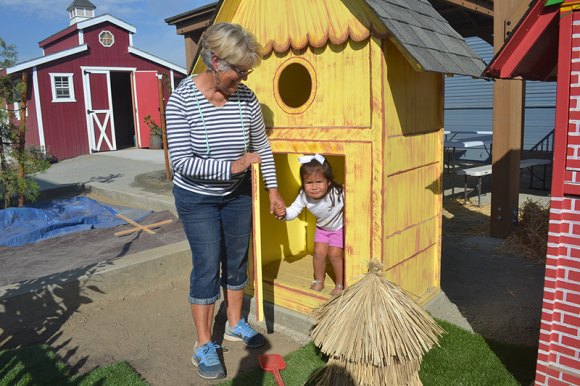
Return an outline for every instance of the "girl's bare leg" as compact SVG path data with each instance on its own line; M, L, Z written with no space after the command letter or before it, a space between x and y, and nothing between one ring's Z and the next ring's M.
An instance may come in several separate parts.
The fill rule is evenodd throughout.
M335 274L335 288L332 292L332 296L342 291L344 285L343 270L344 261L343 260L343 248L330 246L328 249L328 255Z
M314 281L311 287L312 290L321 291L324 287L324 282L326 270L326 258L329 248L328 244L314 242L313 261Z

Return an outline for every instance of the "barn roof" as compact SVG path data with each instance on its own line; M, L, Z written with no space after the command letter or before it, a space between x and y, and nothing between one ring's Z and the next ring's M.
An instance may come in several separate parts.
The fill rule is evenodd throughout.
M88 0L75 0L67 7L67 11L71 11L72 9L77 8L92 9L93 11L97 7Z
M40 46L43 47L54 41L62 38L78 30L82 30L101 23L109 22L126 30L130 33L135 33L137 28L111 15L105 14L100 16L83 21L58 32L52 35L39 43ZM79 44L78 46L48 55L26 61L15 65L6 69L7 74L15 73L36 66L52 62L56 60L77 54L88 50L87 44ZM161 65L183 74L186 74L186 70L182 67L151 54L130 45L128 49L129 53L154 62Z
M469 47L464 40L432 6L427 0L352 0L348 1L334 0L300 0L286 1L256 0L249 2L238 0L227 0L220 3L216 21L231 21L235 13L235 21L251 30L264 46L264 54L285 52L290 49L303 49L308 45L312 47L321 47L328 43L341 44L349 40L358 42L373 36L380 39L390 38L398 45L406 56L418 70L475 76L480 76L485 67L484 63Z

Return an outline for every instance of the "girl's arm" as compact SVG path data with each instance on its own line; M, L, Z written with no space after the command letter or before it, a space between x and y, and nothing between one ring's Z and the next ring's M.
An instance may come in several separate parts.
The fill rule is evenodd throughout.
M298 216L302 211L306 205L306 203L303 198L303 192L300 192L300 193L295 200L290 206L286 208L286 214L285 219L288 221L292 220Z

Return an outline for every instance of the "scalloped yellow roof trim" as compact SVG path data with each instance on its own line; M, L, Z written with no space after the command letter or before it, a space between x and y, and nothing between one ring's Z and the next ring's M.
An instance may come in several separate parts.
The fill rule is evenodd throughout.
M350 40L357 42L365 40L372 35L379 38L384 38L388 36L388 30L379 18L364 0L349 0L346 6L345 1L337 0L224 0L216 18L216 22L227 21L239 24L253 33L264 48L263 54L267 55L272 52L282 53L291 49L300 50L309 45L316 48L324 46L328 42L338 45Z

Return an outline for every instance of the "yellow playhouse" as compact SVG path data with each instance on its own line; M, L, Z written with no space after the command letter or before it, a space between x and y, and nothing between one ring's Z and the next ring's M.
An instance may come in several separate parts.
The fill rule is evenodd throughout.
M264 47L264 60L246 82L260 99L275 158L280 192L289 206L300 189L298 155L322 153L332 165L336 178L345 185L345 285L353 284L367 269L367 263L372 257L383 261L388 278L403 287L419 302L424 304L440 291L440 275L443 150L443 114L444 74L481 75L485 65L426 0L223 0L218 6L215 22L227 21L239 24L253 33ZM309 289L312 278L312 251L315 220L308 212L291 222L277 221L269 212L267 194L259 194L254 198L259 201L255 215L254 275L259 278L257 288L247 288L259 301L263 300L302 313L307 313L327 299L333 286L331 277L327 277L326 289L321 293ZM200 60L193 72L201 70Z

